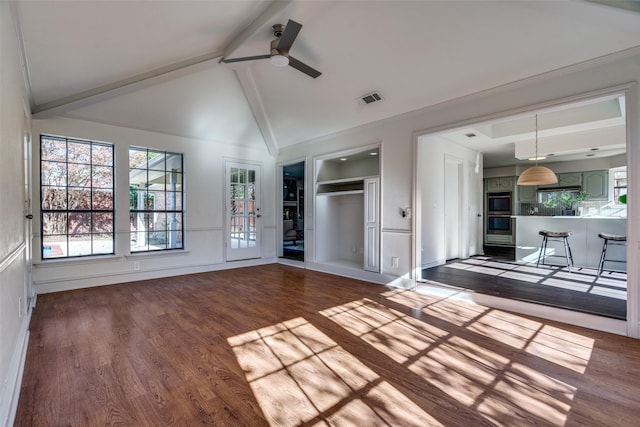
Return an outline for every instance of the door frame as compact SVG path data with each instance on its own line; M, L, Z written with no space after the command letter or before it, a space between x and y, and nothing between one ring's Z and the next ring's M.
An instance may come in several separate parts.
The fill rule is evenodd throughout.
M276 251L276 255L279 259L283 260L283 229L284 199L282 190L284 183L284 167L293 165L304 162L304 178L305 200L303 211L304 224L305 260L307 259L307 255L309 248L308 244L307 221L308 204L311 202L307 188L311 188L308 184L309 180L309 161L306 157L302 157L278 163L277 168L276 186L277 190L276 202L277 206L276 212L277 216L276 227L276 240L277 244ZM287 262L297 262L292 260L287 260Z
M31 126L30 112L25 104L23 123L23 178L24 192L23 199L24 233L25 253L24 257L25 265L25 276L26 308L28 314L34 306L36 295L33 286L33 195L33 180L32 176L33 168L33 142Z
M634 166L640 164L640 148L637 143L640 139L640 131L637 120L638 116L638 83L632 82L590 91L515 108L486 114L414 132L413 137L414 170L414 189L412 198L416 213L413 217L414 234L411 246L411 277L416 287L422 278L420 237L421 232L420 217L422 207L420 178L422 169L419 160L421 138L432 136L475 125L479 123L495 121L526 114L607 96L621 94L625 95L626 125L626 145L628 180L627 194L630 200L627 205L627 218L637 217L640 210L640 197L635 197L640 191L640 170ZM630 262L627 266L627 318L624 322L627 336L640 338L640 265ZM640 242L640 226L634 224L630 221L627 226L627 237L630 242ZM640 255L640 245L627 244L627 259L637 259ZM598 324L588 320L574 324L601 331ZM518 302L509 300L509 309L516 312L520 310L526 313L526 308L520 306ZM550 312L545 318L564 321Z

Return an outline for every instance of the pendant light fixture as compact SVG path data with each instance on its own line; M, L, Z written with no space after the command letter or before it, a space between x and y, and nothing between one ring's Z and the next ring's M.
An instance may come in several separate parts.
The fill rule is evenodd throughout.
M517 183L519 185L530 186L537 185L556 184L558 181L557 177L553 171L546 167L542 166L538 166L538 117L536 113L535 120L535 166L526 169L519 177Z

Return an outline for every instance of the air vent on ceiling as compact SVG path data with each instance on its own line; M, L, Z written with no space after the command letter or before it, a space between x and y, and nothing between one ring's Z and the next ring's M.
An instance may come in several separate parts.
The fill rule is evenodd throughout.
M380 101L383 99L377 91L362 96L357 99L358 103L362 105L369 104Z

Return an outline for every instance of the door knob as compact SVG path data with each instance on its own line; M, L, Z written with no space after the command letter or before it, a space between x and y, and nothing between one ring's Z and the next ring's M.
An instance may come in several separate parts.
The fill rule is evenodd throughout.
M33 219L33 215L32 214L28 214L24 216L26 217L25 218L29 219Z
M256 217L260 218L262 215L261 214L257 214Z

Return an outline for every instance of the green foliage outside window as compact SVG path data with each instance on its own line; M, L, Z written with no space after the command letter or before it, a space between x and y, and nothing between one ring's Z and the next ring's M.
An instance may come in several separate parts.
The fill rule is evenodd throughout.
M543 203L544 206L550 208L562 208L566 210L572 210L578 203L586 200L589 198L589 194L582 192L569 191L563 190L565 191L554 192L550 193L547 199Z

